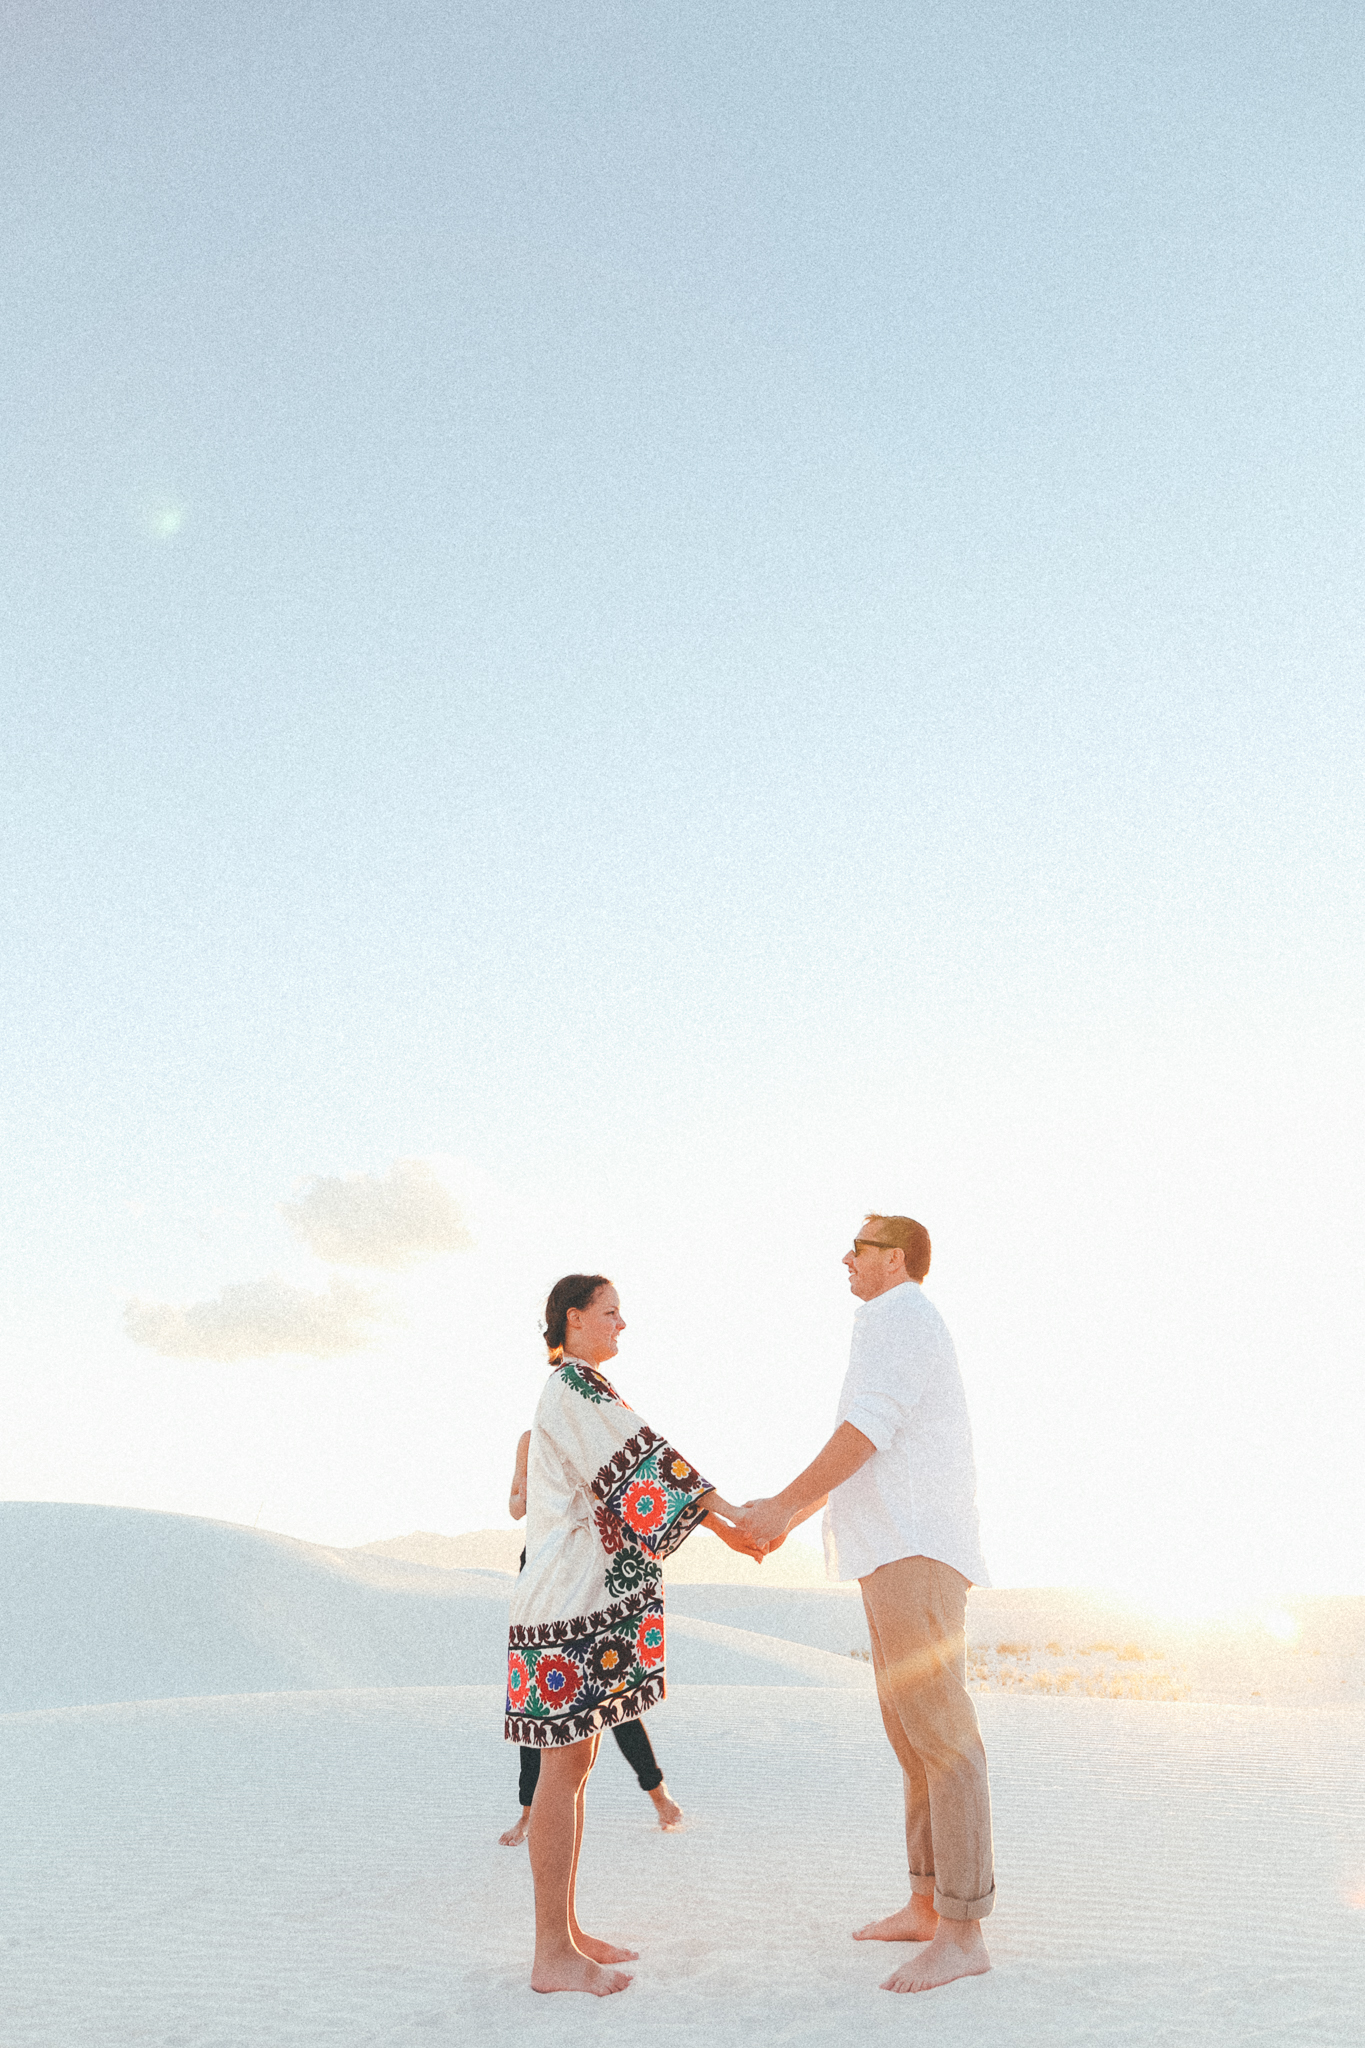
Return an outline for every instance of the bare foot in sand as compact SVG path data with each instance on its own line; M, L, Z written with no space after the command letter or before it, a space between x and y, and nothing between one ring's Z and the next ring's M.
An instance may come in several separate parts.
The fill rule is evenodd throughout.
M682 1809L669 1795L666 1785L662 1783L651 1791L650 1795L659 1817L660 1828L665 1831L671 1831L680 1827L683 1819Z
M979 1922L940 1920L938 1931L925 1949L915 1957L907 1960L879 1987L893 1992L917 1992L939 1987L963 1977L986 1973L992 1968Z
M599 1964L610 1965L639 1959L637 1952L586 1935L580 1930L575 1930L573 1938L576 1947L591 1960Z
M512 1847L521 1845L526 1839L528 1834L531 1808L522 1808L521 1817L513 1827L499 1836L500 1845Z
M537 1958L531 1974L531 1988L539 1993L578 1992L604 1997L624 1990L633 1982L631 1976L618 1970L603 1967L574 1948L556 1953L543 1963Z
M939 1918L928 1895L913 1894L908 1904L897 1912L873 1922L854 1932L852 1938L861 1941L873 1940L915 1942L932 1940L939 1926Z

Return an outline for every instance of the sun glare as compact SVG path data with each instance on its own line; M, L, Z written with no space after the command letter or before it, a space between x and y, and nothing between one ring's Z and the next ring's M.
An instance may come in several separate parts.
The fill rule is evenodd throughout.
M1152 1619L1184 1625L1248 1630L1257 1628L1279 1641L1290 1644L1299 1637L1301 1623L1282 1600L1246 1585L1221 1585L1132 1588L1131 1596Z

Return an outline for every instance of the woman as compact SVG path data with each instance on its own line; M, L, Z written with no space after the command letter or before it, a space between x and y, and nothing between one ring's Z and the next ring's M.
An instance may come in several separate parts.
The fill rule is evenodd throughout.
M636 1774L641 1789L652 1799L663 1831L674 1831L682 1824L682 1810L669 1793L642 1718L617 1722L610 1731L621 1753ZM500 1845L514 1847L525 1841L529 1830L530 1814L541 1763L541 1750L523 1745L520 1749L518 1792L521 1814L513 1826L499 1836ZM527 1471L532 1431L527 1430L519 1437L508 1505L513 1520L523 1520L527 1512ZM526 1553L523 1549L520 1566L524 1570Z
M545 1305L545 1339L554 1369L537 1406L529 1453L526 1563L512 1596L505 1734L508 1740L544 1751L528 1830L537 1919L532 1989L611 1995L632 1982L615 1964L635 1959L634 1952L585 1935L577 1922L574 1887L582 1839L585 1791L602 1730L641 1715L665 1696L662 1561L704 1517L729 1546L755 1554L736 1529L718 1517L736 1515L689 1463L628 1408L599 1369L615 1355L625 1326L615 1288L605 1276L574 1274L557 1281Z

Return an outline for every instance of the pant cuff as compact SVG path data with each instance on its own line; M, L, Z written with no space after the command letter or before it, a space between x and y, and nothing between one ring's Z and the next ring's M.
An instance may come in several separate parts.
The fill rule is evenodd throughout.
M935 1889L933 1897L934 1908L940 1917L956 1921L968 1921L985 1919L992 1911L995 1901L995 1886L993 1882L989 1893L978 1899L964 1901L949 1897Z

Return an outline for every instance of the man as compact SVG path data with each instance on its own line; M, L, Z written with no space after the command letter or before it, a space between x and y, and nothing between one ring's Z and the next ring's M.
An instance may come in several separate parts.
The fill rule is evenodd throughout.
M859 1302L835 1432L812 1464L778 1495L743 1510L743 1532L770 1549L826 1502L825 1547L830 1574L860 1583L883 1722L903 1771L911 1896L906 1907L857 1931L854 1939L927 1943L921 1954L897 1967L881 1988L919 1992L991 1968L980 1925L995 1903L988 1779L977 1717L965 1684L965 1603L970 1583L988 1584L979 1544L970 1422L951 1337L921 1286L930 1264L930 1240L922 1225L906 1217L869 1214L843 1262Z

